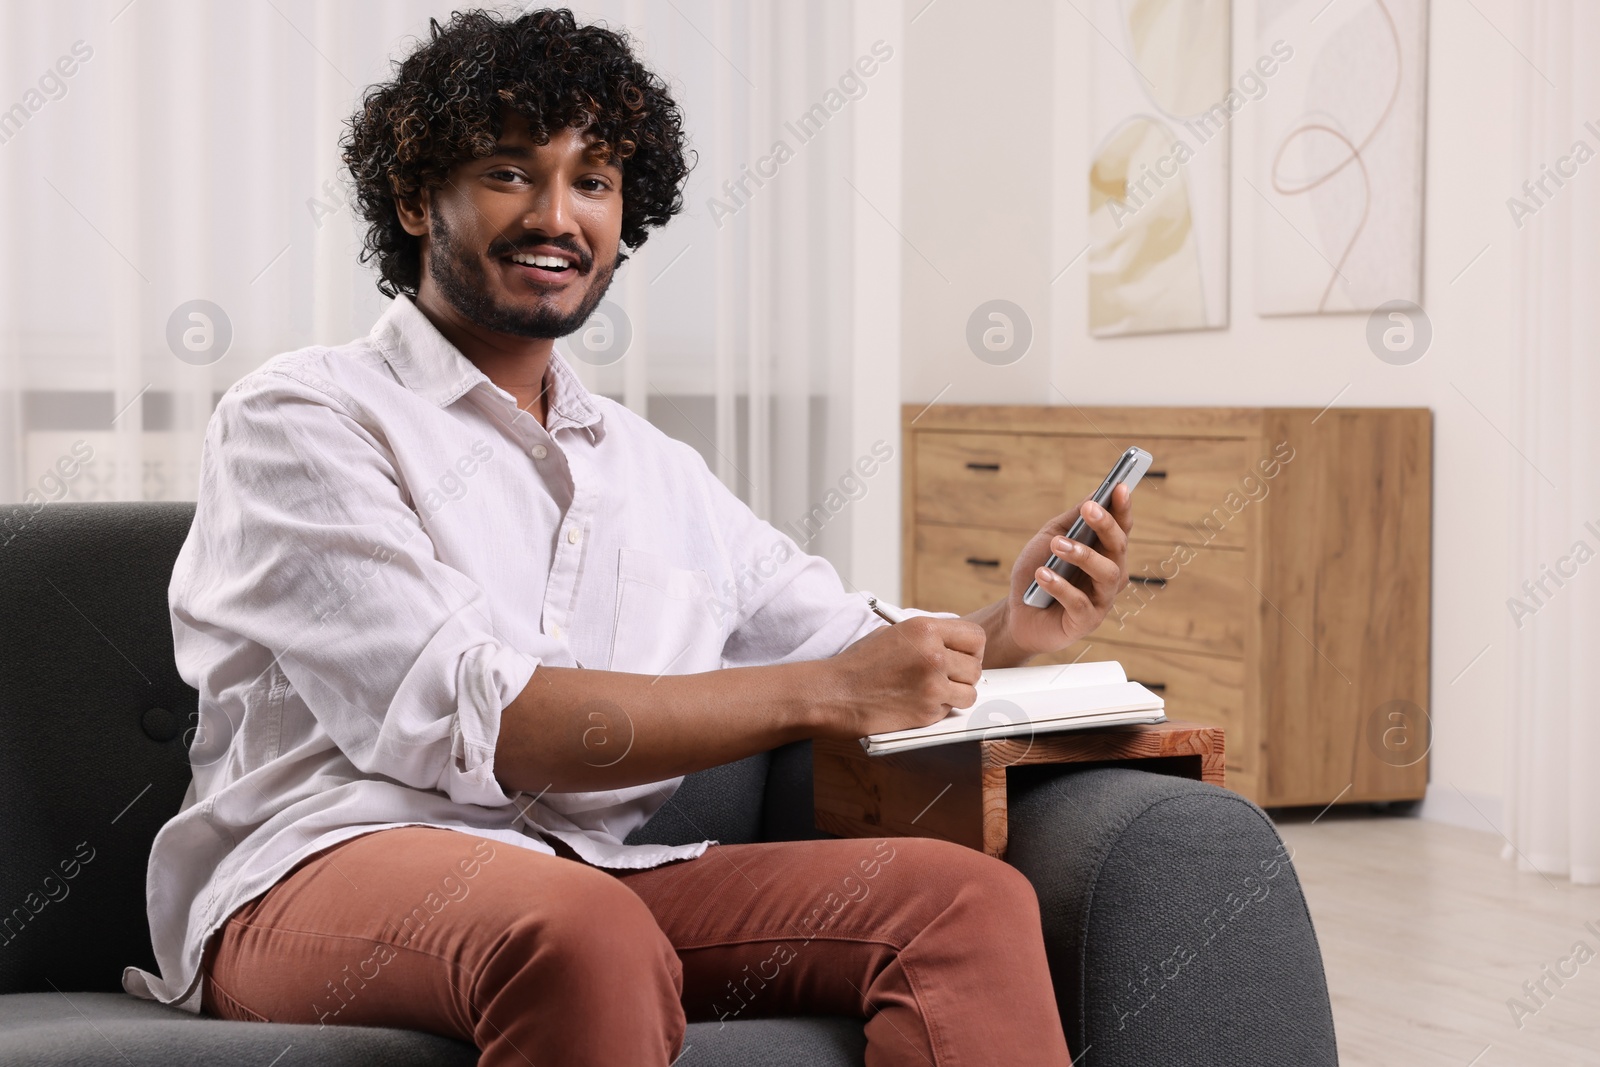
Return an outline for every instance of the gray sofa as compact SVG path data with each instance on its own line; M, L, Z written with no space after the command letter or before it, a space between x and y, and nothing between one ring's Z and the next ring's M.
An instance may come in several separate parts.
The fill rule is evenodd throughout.
M55 504L0 516L0 678L0 1064L184 1067L203 1063L473 1065L475 1048L443 1037L401 1030L239 1023L198 1017L126 996L118 984L124 964L154 967L145 916L145 867L153 835L180 804L189 776L184 737L197 696L175 673L166 601L168 576L193 514L192 504ZM1231 792L1124 767L1014 769L1009 860L1028 876L1038 892L1059 1008L1079 1066L1336 1064L1330 1007L1316 938L1292 867L1264 813ZM801 743L692 775L671 802L632 839L658 842L779 840L823 836L811 826L810 745ZM691 1023L681 1065L861 1065L864 1043L859 1020L818 1017Z

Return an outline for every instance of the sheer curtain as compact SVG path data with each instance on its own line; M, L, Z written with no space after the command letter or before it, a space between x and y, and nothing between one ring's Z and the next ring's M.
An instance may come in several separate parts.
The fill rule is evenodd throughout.
M219 393L275 353L314 343L340 343L366 331L386 304L357 260L361 228L346 204L336 142L362 88L389 75L389 62L459 4L414 0L350 3L339 0L73 0L0 6L0 190L0 504L11 528L49 500L192 499L202 430ZM675 87L697 156L683 215L658 232L618 275L603 315L563 346L589 387L612 396L701 451L714 471L757 511L839 565L848 578L892 591L897 570L900 8L898 1L607 0L574 13L630 32L648 62ZM897 458L864 477L856 463L885 441Z
M1518 298L1519 347L1515 383L1516 437L1529 461L1514 465L1513 550L1509 630L1513 653L1509 833L1521 865L1588 884L1600 884L1600 777L1594 770L1600 751L1600 657L1600 565L1590 561L1600 552L1600 439L1595 416L1600 400L1600 192L1593 173L1568 174L1560 186L1547 182L1541 206L1515 233L1521 288ZM1573 152L1575 142L1600 143L1600 79L1592 55L1600 45L1600 11L1588 0L1535 0L1519 8L1521 36L1531 61L1518 76L1522 169L1537 180L1544 166Z

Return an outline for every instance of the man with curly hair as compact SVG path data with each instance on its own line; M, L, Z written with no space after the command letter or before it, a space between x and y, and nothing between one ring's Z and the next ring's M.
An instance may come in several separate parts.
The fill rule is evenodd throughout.
M200 693L190 794L153 844L148 906L160 976L129 967L127 990L228 1019L415 1028L475 1042L485 1064L667 1065L679 1055L687 1020L830 1014L863 1017L871 1064L1069 1064L1031 886L1017 870L975 851L933 839L812 840L720 845L693 826L684 845L627 843L690 774L810 737L848 738L925 724L974 702L979 671L1064 647L1098 626L1125 577L1128 494L1086 513L1103 546L1070 553L1089 578L1078 589L1040 566L1078 509L1050 521L1018 555L1010 596L964 618L921 614L890 627L875 617L829 566L752 513L685 447L621 406L589 393L551 345L590 318L626 253L679 211L687 168L679 107L618 34L554 10L514 16L458 12L367 94L343 145L382 289L394 301L365 339L278 356L228 390L208 424L196 517L173 574L170 599L179 671ZM1036 577L1058 600L1049 610L1022 607L1021 592Z

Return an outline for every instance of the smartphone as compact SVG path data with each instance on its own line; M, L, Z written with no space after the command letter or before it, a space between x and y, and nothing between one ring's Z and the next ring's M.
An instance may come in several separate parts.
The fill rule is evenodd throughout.
M1131 447L1120 456L1091 499L1109 512L1113 490L1118 484L1126 484L1131 492L1149 469L1153 461L1151 453L1137 447ZM1092 548L1098 544L1098 536L1080 515L1064 536ZM1030 585L1023 598L1024 604L1044 609L1054 602L1054 598L1034 581ZM1052 554L1044 566L1069 580L1081 571L1079 567Z

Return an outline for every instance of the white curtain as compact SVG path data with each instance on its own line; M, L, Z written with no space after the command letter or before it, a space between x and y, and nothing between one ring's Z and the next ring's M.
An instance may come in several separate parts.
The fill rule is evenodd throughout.
M1513 463L1511 599L1508 624L1512 655L1509 833L1519 865L1587 884L1600 884L1600 653L1600 425L1600 172L1600 71L1592 59L1600 44L1600 7L1588 0L1532 0L1519 6L1520 40L1529 59L1519 72L1520 169L1536 183L1550 172L1536 198L1519 193L1526 206L1537 206L1513 234L1519 276L1514 436L1526 458ZM1580 141L1588 145L1587 159L1578 162Z
M222 390L274 354L313 343L338 344L364 332L384 308L369 271L357 264L361 226L346 203L336 141L363 88L388 76L391 62L459 4L432 0L55 0L0 7L0 108L0 502L193 498L202 427ZM898 1L602 0L575 14L629 31L649 64L672 83L698 156L681 215L652 238L620 273L609 296L631 324L632 347L614 364L573 359L589 387L612 396L700 450L716 473L756 510L850 573L892 576L896 559L879 544L895 527L898 463L879 475L868 499L833 491L878 438L898 449L898 121L901 13ZM873 57L873 41L884 40L892 59ZM224 330L232 334L227 352L214 359Z

